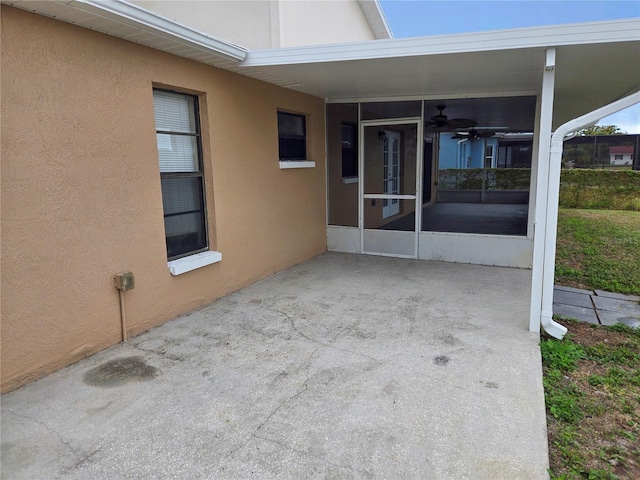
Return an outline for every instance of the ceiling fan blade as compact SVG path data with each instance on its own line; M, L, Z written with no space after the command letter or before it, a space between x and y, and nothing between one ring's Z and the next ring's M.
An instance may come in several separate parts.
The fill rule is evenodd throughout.
M447 132L455 130L451 126L445 125L440 125L433 123L429 124L429 122L425 122L425 130L429 132L437 133L442 132Z
M485 131L481 132L477 132L477 137L482 138L489 138L494 136L496 132L492 131Z
M457 129L471 128L476 126L477 122L471 119L457 118L459 119L454 119L448 120L448 123L449 127Z

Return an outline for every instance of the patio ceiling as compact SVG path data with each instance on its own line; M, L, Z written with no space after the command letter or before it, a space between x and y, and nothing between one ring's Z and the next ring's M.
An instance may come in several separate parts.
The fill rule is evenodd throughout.
M460 99L505 96L534 95L540 92L547 48L556 48L556 71L554 115L554 128L571 119L607 104L640 88L640 19L618 21L410 39L399 39L315 47L302 47L263 51L251 51L246 59L233 69L242 73L243 68L285 79L283 86L324 98L328 101L369 100L423 98L432 100L455 99L460 116L470 116ZM510 124L510 113L506 111L501 114L494 111L495 122ZM453 118L457 114L448 109L446 113Z

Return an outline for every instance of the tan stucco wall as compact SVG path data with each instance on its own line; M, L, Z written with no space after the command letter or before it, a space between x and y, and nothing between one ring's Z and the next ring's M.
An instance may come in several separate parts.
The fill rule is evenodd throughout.
M2 192L2 390L9 390L120 341L121 332L118 296L111 276L130 269L136 276L136 289L125 293L130 334L137 334L264 277L326 251L324 103L318 99L3 5L1 10ZM211 246L222 252L223 261L173 278L167 268L162 205L151 88L155 83L201 94L204 157ZM316 169L279 170L276 113L278 108L307 114L310 160L316 160Z

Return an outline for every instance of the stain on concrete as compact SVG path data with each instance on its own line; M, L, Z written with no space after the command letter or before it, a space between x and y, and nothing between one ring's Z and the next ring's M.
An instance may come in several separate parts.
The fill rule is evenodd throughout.
M436 365L441 366L446 366L449 361L450 361L449 357L443 355L441 356L435 356L433 360Z
M456 337L450 334L442 334L436 336L436 339L440 341L444 344L448 346L458 346L463 345L463 342L461 341Z
M132 356L112 360L87 371L84 375L83 379L86 384L93 386L108 388L120 386L131 382L148 381L158 376L160 372L157 368L146 364L144 358L140 356Z
M490 388L496 389L500 387L499 386L496 382L483 382L485 387Z

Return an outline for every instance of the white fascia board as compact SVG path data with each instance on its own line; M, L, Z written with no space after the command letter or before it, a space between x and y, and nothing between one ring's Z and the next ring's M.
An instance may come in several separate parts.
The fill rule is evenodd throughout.
M560 46L635 41L640 41L640 18L626 20L597 22L506 30L402 39L393 39L339 44L250 51L246 59L240 63L240 67L248 67L361 60L490 51L535 48L544 48Z
M389 39L394 37L390 27L387 21L379 0L358 0L358 3L365 18L370 28L376 39Z
M63 0L57 2L84 12L99 16L105 19L130 26L165 37L180 41L185 44L205 50L235 61L244 60L247 56L247 49L218 39L197 31L156 14L136 5L120 0L99 1L95 0Z

